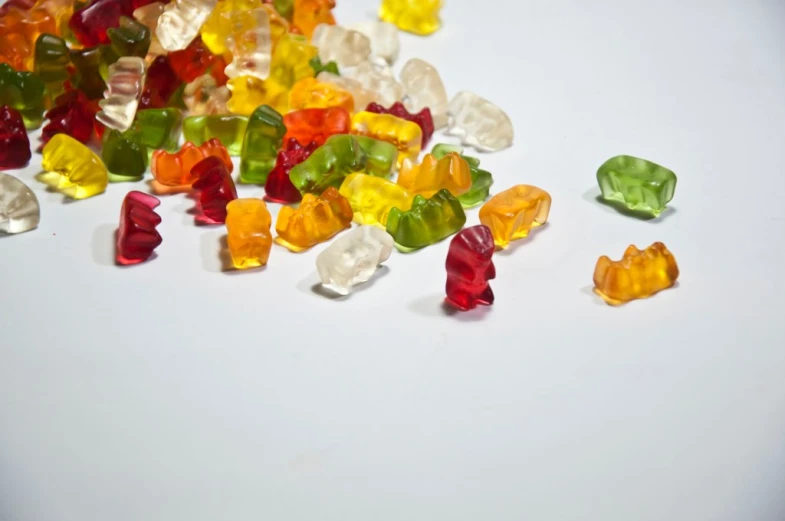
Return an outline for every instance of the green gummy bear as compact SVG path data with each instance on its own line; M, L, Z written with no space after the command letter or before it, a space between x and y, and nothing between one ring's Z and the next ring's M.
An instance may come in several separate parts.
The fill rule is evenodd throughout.
M290 22L291 22L293 18L294 6L294 0L273 0L273 5L279 14L285 19Z
M39 127L42 123L44 110L44 95L45 87L43 82L39 76L31 72L19 72L3 62L0 66L0 106L7 105L21 113L26 130L34 129Z
M110 41L110 44L103 47L104 66L108 66L116 62L120 57L133 56L144 58L148 52L151 41L151 32L148 27L134 19L126 16L121 16L119 20L119 28L107 28L107 34Z
M318 76L318 74L324 71L331 73L335 75L340 76L340 72L337 63L334 61L330 61L325 64L321 60L319 56L314 56L309 62L310 67L314 70L314 76Z
M647 160L625 155L621 155L612 158L605 162L597 171L597 179L605 201L620 203L629 210L654 216L658 216L672 199L675 191L677 178L674 172Z
M41 79L44 83L47 92L52 99L62 93L64 83L68 78L68 73L66 68L70 63L70 55L68 47L64 39L54 35L46 33L42 33L36 40L34 54L34 71Z
M127 131L122 133L112 129L107 129L103 136L102 159L110 174L109 178L110 182L136 181L142 178L148 166L148 158L147 147L135 139L134 134Z
M407 211L402 211L397 208L392 208L389 213L386 230L393 238L398 248L402 251L413 251L430 245L440 241L462 229L466 221L466 216L460 201L456 198L446 189L442 189L427 200L421 195L415 195L411 208Z
M394 145L371 138L345 134L331 135L321 147L317 148L311 156L291 170L290 179L295 187L302 193L311 193L320 194L329 187L339 188L346 176L352 173L363 171L372 176L389 178L397 159L397 150Z
M76 89L80 90L90 99L95 99L102 98L106 85L100 71L102 63L102 56L101 47L92 47L83 49L70 51L70 55L71 61L75 68L76 72L72 79L73 85Z
M204 115L200 116L191 116L184 119L183 126L184 139L198 146L212 138L218 139L227 149L230 155L237 156L241 154L244 137L249 120L248 116L234 115Z
M181 111L175 108L163 108L161 109L145 109L137 111L133 125L123 134L132 135L134 140L140 143L149 149L149 154L156 150L163 149L171 152L177 150L183 119Z
M282 115L268 105L261 105L254 110L249 119L242 146L240 168L240 182L251 184L264 184L269 174L276 164L278 152L282 147L284 135L287 131Z
M398 151L397 147L391 143L379 140L370 137L357 135L354 136L362 150L366 156L365 169L366 174L374 176L387 178L391 177L394 168L397 163Z
M493 177L491 173L485 170L479 168L480 160L470 156L463 155L463 148L459 146L444 144L439 144L433 147L431 154L437 159L440 159L452 152L458 153L469 164L472 182L470 190L457 198L464 208L471 208L483 203L489 197L490 189L493 183Z

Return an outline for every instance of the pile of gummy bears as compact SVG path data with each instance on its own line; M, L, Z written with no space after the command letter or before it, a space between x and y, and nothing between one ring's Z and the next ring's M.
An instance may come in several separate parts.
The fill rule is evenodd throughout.
M439 29L441 0L383 0L377 21L364 22L348 29L335 24L333 0L175 0L169 3L133 0L7 0L0 12L0 169L23 168L33 157L27 131L42 126L42 173L35 178L74 200L103 194L109 182L141 180L150 168L153 194L189 192L198 200L199 223L225 225L233 267L242 270L266 265L274 242L294 252L304 251L350 228L353 221L361 226L338 237L315 261L323 285L342 295L354 285L369 280L395 248L407 253L452 237L447 256L447 302L462 310L493 303L494 253L547 221L552 198L544 189L520 184L489 197L494 177L460 147L440 143L420 160L435 131L442 128L479 152L494 152L513 144L513 124L502 109L475 94L462 91L449 100L437 69L418 58L407 61L397 79L390 68L399 53L399 29L425 36ZM597 293L612 305L649 296L674 284L679 272L674 258L661 242L641 251L630 245L621 262L600 257L594 275ZM635 211L658 215L673 196L677 179L673 172L643 159L620 155L603 164L596 175L604 198ZM145 262L162 242L156 196L131 190L122 204L116 248L116 263L123 265ZM41 216L34 193L18 178L0 172L0 232L12 234L35 229ZM272 236L272 219L264 199L238 198L231 156L240 156L238 183L264 185L267 200L282 204ZM480 225L465 228L465 208L480 205Z

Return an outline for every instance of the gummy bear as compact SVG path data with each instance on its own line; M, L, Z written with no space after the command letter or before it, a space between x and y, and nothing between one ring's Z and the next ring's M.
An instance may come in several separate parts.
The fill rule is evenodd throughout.
M283 139L287 129L280 114L271 107L263 104L255 110L250 117L246 130L241 153L240 174L240 182L244 183L261 184L265 183L268 175L275 165L277 154L283 143Z
M107 127L121 131L127 130L133 122L142 93L146 68L145 63L141 57L123 57L109 67L109 77L105 94L105 99L100 101L99 105L102 110L96 115L96 119Z
M197 36L185 49L171 52L168 55L170 66L179 79L187 83L193 81L198 77L206 73L215 60L216 56L211 53L203 43L201 39Z
M162 108L166 107L169 100L181 85L181 81L171 66L168 56L157 56L150 65L147 71L145 82L139 104L139 109L158 108Z
M371 54L384 59L387 63L392 64L396 61L399 53L400 46L398 29L395 25L385 22L376 20L372 21L368 20L355 24L350 28L365 35L370 39L371 49Z
M323 145L329 136L336 134L348 134L350 130L351 117L348 111L340 107L318 108L294 111L284 115L283 121L287 130L284 140L295 139L301 144L315 142L319 145Z
M249 120L248 116L232 115L206 115L202 116L191 116L184 119L183 126L184 139L193 143L199 145L212 138L217 138L227 149L230 155L236 156L240 155L247 125Z
M290 110L298 110L310 108L342 107L349 112L354 112L354 100L352 94L345 90L331 84L321 82L314 78L307 78L297 82L292 88L289 94L289 106Z
M113 182L128 181L136 181L141 179L147 168L148 160L147 148L136 139L133 133L119 132L113 129L109 129L103 134L102 159L109 173L109 180Z
M494 251L494 244L491 232L484 224L466 228L457 234L450 243L446 261L447 276L446 289L446 302L460 310L466 311L475 308L478 304L485 305L491 305L494 301L494 295L488 281L494 279L496 274L492 258Z
M361 135L388 142L396 146L399 150L398 164L399 168L405 159L416 160L421 150L422 142L422 131L417 124L388 114L376 114L368 112L358 112L352 116L352 134Z
M352 216L352 209L347 200L334 188L330 187L318 197L312 194L305 194L298 208L294 209L289 206L285 206L280 209L276 225L277 236L275 242L294 252L299 252L310 248L317 244L325 241L341 231L351 226Z
M394 24L401 30L423 36L431 34L440 28L439 12L442 6L442 0L383 0L379 12L379 17L384 21Z
M111 44L103 48L105 64L110 65L116 62L120 57L129 56L133 56L144 58L147 54L151 41L151 32L145 25L130 17L126 16L121 16L119 20L119 27L107 29L107 34Z
M316 27L321 24L335 25L335 21L332 11L336 4L335 0L294 0L292 23L301 31L303 35L310 39Z
M235 199L227 204L226 226L228 235L227 241L233 264L236 269L246 269L265 266L268 261L272 244L271 224L272 219L263 199Z
M340 193L349 200L354 212L354 221L362 224L386 227L390 211L394 208L407 212L411 207L414 195L400 185L383 178L360 173L355 173L346 177L340 188Z
M23 168L32 157L29 140L22 117L19 112L5 105L0 106L0 169L8 169Z
M105 192L108 182L107 170L100 158L82 143L64 134L56 134L43 148L42 168L49 173L43 175L42 181L61 191L66 195L75 199L83 199Z
M639 250L633 245L628 246L621 261L612 261L606 256L600 257L596 265L594 275L595 292L610 305L620 305L632 300L646 298L674 285L679 275L679 270L674 257L662 242L655 242L643 251Z
M672 200L677 182L677 176L672 171L652 162L635 157L622 155L609 159L598 169L597 179L601 189L603 200L619 203L631 211L639 212L656 217L666 208L667 203Z
M393 239L383 230L369 226L360 227L336 239L329 247L319 254L316 260L317 269L323 286L341 295L349 295L352 286L368 282L381 264L389 258L393 248Z
M11 68L8 64L0 63L0 105L7 105L21 113L25 126L29 130L38 128L42 122L44 109L44 93L45 87L42 81L36 74L29 72L18 72Z
M75 69L76 73L70 80L74 88L80 90L90 99L94 99L99 98L103 95L106 85L100 71L102 66L103 57L102 52L102 47L90 47L82 49L75 49L70 51L71 62Z
M415 58L409 60L401 70L400 77L405 95L404 104L409 111L415 113L428 108L432 116L435 129L439 129L447 124L448 99L446 89L439 73L431 64L420 59Z
M408 211L401 211L398 207L390 210L387 222L386 229L393 237L399 250L407 252L422 248L438 242L459 231L466 222L466 216L460 203L448 190L441 190L429 199L417 194L413 200L411 207Z
M404 88L396 79L389 65L385 62L377 60L373 62L369 61L362 62L352 69L345 71L345 76L354 80L359 83L360 87L371 95L371 101L377 102L385 106L391 105L400 100L404 94ZM356 106L360 107L367 106L368 102L364 104L358 102Z
M285 203L292 203L300 201L302 197L299 191L292 183L289 177L290 172L293 167L301 163L309 157L318 147L317 142L312 142L305 146L301 146L296 139L290 138L285 149L280 150L274 167L268 176L265 185L265 189L266 197L274 202Z
M160 184L167 186L174 186L191 185L199 179L199 171L193 168L207 157L216 157L222 161L228 173L232 172L233 164L225 147L216 139L211 139L197 147L192 142L186 142L176 153L169 153L164 150L156 150L153 154L151 160L151 170L154 177Z
M109 44L110 40L106 29L119 26L121 16L132 17L134 9L149 3L149 0L96 0L86 6L74 12L69 22L69 26L77 40L84 46L95 46L101 44Z
M461 137L464 145L475 147L477 151L493 152L508 147L512 144L514 135L512 123L508 116L501 108L471 92L461 91L450 102L448 108L450 123L446 134Z
M480 209L479 216L480 222L491 230L497 247L506 248L510 241L526 237L532 228L546 223L551 205L551 196L543 190L533 186L525 185L517 185L495 195Z
M227 103L227 107L232 113L248 116L260 105L268 105L280 112L284 113L288 111L289 97L288 93L284 87L271 79L262 80L254 76L241 76L230 79L227 84L227 88L232 92L231 97Z
M355 66L370 58L371 46L369 38L363 34L337 25L320 24L315 29L311 38L311 44L317 47L320 59L324 61L334 61L341 67L350 67Z
M483 203L489 196L490 188L493 183L493 177L491 173L485 170L479 169L480 161L476 158L463 155L463 148L459 146L445 144L441 143L433 147L431 154L437 159L441 159L450 153L457 153L466 161L470 169L471 175L471 188L465 193L459 196L458 198L464 208L471 208Z
M166 6L158 21L156 35L162 47L169 52L185 49L198 34L201 27L215 8L217 0L174 0Z
M38 226L40 219L40 208L37 198L32 190L16 177L0 172L0 234L19 234L33 229Z
M233 32L228 41L229 49L233 58L225 69L225 74L232 79L239 76L253 76L260 79L266 79L270 73L272 46L270 19L267 11L263 7L242 12L241 16L235 17L233 21Z
M132 265L146 261L152 256L153 252L162 242L162 238L156 228L161 222L161 218L154 210L161 203L156 197L137 191L131 191L125 197L122 205L120 217L120 224L117 236L116 249L116 262L120 265Z
M408 112L402 102L395 102L390 108L386 108L376 103L370 103L364 111L379 114L389 114L400 118L409 121L416 123L421 128L422 134L422 149L426 148L434 132L434 124L430 110L426 107L414 115Z
M46 90L50 97L55 97L62 93L65 81L68 79L69 75L66 69L70 64L70 53L66 43L62 38L49 34L41 34L36 41L35 46L34 72L39 76L46 86Z
M399 173L398 184L415 194L419 194L425 197L429 197L442 189L447 189L456 197L464 194L472 188L472 182L470 168L466 160L456 153L451 153L438 160L432 154L426 154L421 164L416 165L406 160Z
M238 198L235 185L225 164L219 157L210 156L197 163L192 170L193 177L198 176L198 180L193 183L193 189L199 191L199 206L201 214L196 221L208 224L220 224L225 222L227 203Z
M66 134L84 144L88 143L93 133L94 126L93 121L96 113L95 108L81 91L76 90L64 93L56 98L54 106L44 114L48 122L43 128L41 134L41 139L45 144L55 135L61 133Z

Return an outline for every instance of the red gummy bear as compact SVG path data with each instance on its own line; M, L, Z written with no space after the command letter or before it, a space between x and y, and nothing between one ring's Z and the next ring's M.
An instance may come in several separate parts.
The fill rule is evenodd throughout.
M332 134L350 134L351 116L347 110L338 106L330 108L316 108L304 109L290 112L284 116L283 120L287 130L283 140L287 141L291 138L296 139L302 145L315 141L320 147Z
M0 169L11 169L25 167L31 158L30 142L24 124L21 114L13 108L3 105L0 109Z
M216 57L211 53L203 43L201 37L197 36L184 50L170 52L168 56L171 67L177 76L184 82L189 83L205 73L214 62Z
M231 176L224 163L219 157L211 156L202 160L191 169L193 178L198 176L198 180L193 183L192 188L200 192L199 197L199 205L202 213L197 218L197 222L204 224L220 224L225 222L227 213L226 207L228 203L237 198L236 188Z
M384 108L382 105L371 102L364 111L380 114L389 114L415 123L422 129L422 149L426 147L434 132L434 123L430 109L426 107L416 114L411 114L401 102L396 102L389 108Z
M275 166L268 176L265 186L265 190L267 198L274 202L287 203L291 203L300 201L302 197L299 191L292 183L289 177L289 174L292 168L306 160L319 146L316 142L312 141L306 147L301 146L295 138L289 138L286 148L281 150L278 154Z
M55 134L64 133L85 144L90 140L94 127L95 105L80 91L70 91L57 97L53 107L44 114L49 121L43 128L41 134L41 141L46 144Z
M152 257L153 250L161 244L162 238L156 229L157 225L161 223L161 217L153 210L161 203L156 197L137 191L131 191L126 196L123 202L120 218L120 224L117 236L116 251L116 262L120 265L130 265L140 263Z
M119 20L121 16L132 17L133 11L137 8L148 4L155 0L96 0L85 7L74 12L69 21L69 26L77 40L84 46L92 46L110 43L107 33L107 28L119 27Z
M169 100L182 83L173 69L167 56L162 55L155 58L148 68L145 82L138 109L158 108L162 108L166 107Z
M491 305L494 301L494 295L488 281L495 278L496 274L492 258L495 247L492 234L489 228L483 225L477 225L464 229L453 238L450 244L446 261L447 276L446 289L448 303L463 311L475 308L478 304Z

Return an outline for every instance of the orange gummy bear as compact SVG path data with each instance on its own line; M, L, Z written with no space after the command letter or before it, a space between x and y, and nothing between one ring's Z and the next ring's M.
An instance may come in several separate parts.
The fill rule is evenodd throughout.
M298 208L294 209L289 206L285 206L280 209L276 224L277 236L275 242L294 252L303 251L327 240L339 232L350 227L353 216L353 210L348 200L340 194L334 187L330 187L318 197L312 194L305 194Z
M496 246L502 248L506 248L510 241L526 237L532 228L546 223L551 205L551 196L542 189L528 185L517 185L495 195L482 206L479 213L480 222L491 230Z
M336 6L335 0L294 0L292 23L310 40L316 25L323 24L335 25L336 22L331 10Z
M399 173L398 184L414 194L419 194L424 197L429 198L442 189L446 189L457 197L469 191L472 186L471 172L468 163L456 153L450 153L438 160L432 155L427 153L420 165L415 165L406 160Z
M151 160L151 171L156 181L162 185L171 186L190 185L198 179L198 175L194 176L191 172L193 166L208 157L213 156L217 157L223 162L230 173L233 169L233 164L227 150L218 139L214 138L207 141L198 147L190 142L184 143L180 150L174 153L170 153L164 150L158 150L153 153Z
M294 84L289 94L289 110L292 111L313 108L341 107L345 109L350 113L354 111L354 99L351 93L341 88L329 83L321 82L314 78L305 78Z
M620 305L632 300L650 297L658 292L673 286L679 275L679 270L674 257L662 242L656 242L642 251L630 244L620 261L613 261L606 256L600 257L597 262L594 275L595 292L610 305Z

